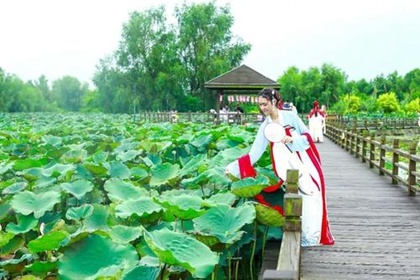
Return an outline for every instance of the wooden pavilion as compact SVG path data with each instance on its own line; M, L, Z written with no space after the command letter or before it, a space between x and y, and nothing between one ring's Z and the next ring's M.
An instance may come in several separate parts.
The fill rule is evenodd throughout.
M224 100L226 100L225 96L242 94L240 95L256 95L262 88L269 87L278 90L280 89L280 85L276 82L249 67L245 65L242 65L220 75L205 83L205 88L210 90L214 90L216 95L216 110L219 111Z

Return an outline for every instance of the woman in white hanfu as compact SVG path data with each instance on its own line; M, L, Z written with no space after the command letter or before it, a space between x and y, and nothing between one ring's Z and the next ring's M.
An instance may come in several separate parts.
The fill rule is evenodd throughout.
M238 177L243 178L256 175L253 165L258 161L268 146L270 147L273 170L280 179L278 184L268 187L260 194L255 197L257 201L273 208L283 214L282 207L283 201L273 201L270 197L274 197L276 192L283 192L281 186L286 179L287 169L299 169L299 192L303 198L302 221L302 246L333 245L334 239L330 230L327 212L324 177L321 166L320 157L307 128L298 115L290 111L280 110L282 104L280 96L276 90L269 88L265 88L258 95L259 110L267 117L259 128L255 139L248 154L243 156L226 166L226 172Z
M310 134L314 142L322 142L324 141L324 137L325 117L325 112L324 112L319 108L319 104L316 100L313 105L314 105L308 116L308 123Z

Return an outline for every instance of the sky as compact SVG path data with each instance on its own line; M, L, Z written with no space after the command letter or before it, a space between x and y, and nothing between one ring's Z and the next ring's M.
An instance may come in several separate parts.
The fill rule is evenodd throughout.
M341 70L347 75L349 80L372 79L380 75L387 76L395 71L402 76L412 70L420 67L420 0L229 0L215 0L216 5L221 6L230 5L231 13L234 17L233 34L251 45L251 50L242 63L271 79L276 80L292 65L303 71L327 63ZM130 13L165 5L169 18L173 14L174 8L183 4L184 0L15 0L0 2L0 66L6 73L16 75L24 81L36 80L43 74L50 82L68 75L90 84L99 61L118 49L123 24L128 22ZM209 2L209 0L185 0L187 4Z

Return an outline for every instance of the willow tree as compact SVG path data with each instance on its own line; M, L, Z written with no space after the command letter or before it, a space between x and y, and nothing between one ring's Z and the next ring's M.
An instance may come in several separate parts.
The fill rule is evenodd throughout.
M231 30L234 22L234 19L230 12L229 6L222 7L218 7L214 3L200 4L185 5L175 8L175 16L177 20L177 42L180 59L183 71L183 80L181 81L184 89L188 91L191 96L196 98L201 108L207 108L215 103L215 96L206 91L204 86L205 82L239 65L245 56L250 51L251 46L243 42L241 38L234 36Z
M205 82L239 65L250 49L250 45L243 43L241 39L235 37L232 33L233 18L228 7L217 7L214 3L202 4L183 5L175 8L174 17L167 19L164 6L130 14L129 21L123 25L121 38L119 46L112 60L102 60L95 74L94 83L98 89L98 93L101 103L109 105L117 102L121 105L116 111L131 111L127 104L137 105L140 110L166 110L177 109L182 111L193 110L204 110L214 103L215 95L205 91ZM122 99L130 101L124 103Z

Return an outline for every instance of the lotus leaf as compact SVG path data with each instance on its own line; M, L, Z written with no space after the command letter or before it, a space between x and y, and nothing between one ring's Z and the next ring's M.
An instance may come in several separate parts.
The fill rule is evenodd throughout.
M130 244L126 245L116 244L106 237L93 234L73 244L72 246L65 250L59 261L58 270L61 280L86 279L96 279L107 276L113 276L120 269L132 268L138 260L138 255L134 248Z
M255 204L256 213L257 221L262 224L264 225L271 226L277 226L275 227L283 226L285 221L285 217L281 215L278 211L270 207L257 203L259 204Z
M203 202L202 198L196 195L185 194L181 194L176 196L169 196L163 195L160 199L160 203L169 210L168 211L177 217L186 220L195 218L201 215L205 211L202 208Z
M108 209L107 207L102 205L97 204L92 206L95 206L91 215L87 216L84 222L84 229L87 231L92 232L98 230L108 230L107 220L109 215Z
M40 261L36 261L31 264L26 266L24 270L25 272L29 272L33 274L45 276L56 269L57 269L58 265L58 261L50 262ZM46 279L48 278L44 278L42 279Z
M248 198L254 197L255 196L260 193L263 189L269 186L269 181L267 177L263 176L258 176L255 178L249 177L232 183L231 189L232 193L239 197Z
M118 243L125 244L130 242L140 237L143 233L143 229L140 227L132 227L120 225L118 225L111 227L111 229L110 236L111 234L112 240Z
M148 177L148 173L147 170L144 169L137 166L130 169L131 174L137 179L140 180L142 180Z
M14 194L19 192L25 189L28 185L26 182L18 182L9 186L2 191L2 193L3 195Z
M87 157L87 151L81 146L83 145L72 145L68 147L70 147L70 150L63 154L61 158L61 161L65 163L79 163L85 161L85 160Z
M146 217L154 213L161 213L164 209L160 205L156 203L149 197L141 197L135 200L127 200L116 206L115 210L116 212L116 216L123 218L127 218L134 214L141 218Z
M127 272L123 275L122 280L134 280L143 279L154 280L158 279L159 274L160 272L160 268L156 267L144 266L137 266Z
M212 135L202 135L190 142L190 143L197 148L201 150L205 149L205 148L213 139Z
M31 215L16 215L17 223L18 224L9 223L6 228L6 231L9 232L16 234L22 233L26 233L32 229L38 224L38 220Z
M24 191L15 195L14 196L11 201L11 206L15 211L24 215L28 215L32 213L34 214L34 217L38 219L44 215L46 211L52 210L55 204L61 202L60 193L53 191L49 191L37 194L28 191Z
M22 159L18 160L14 163L13 168L16 171L20 171L28 169L34 167L39 167L43 166L48 163L48 159L46 158L38 159L28 158L26 159Z
M57 178L64 175L68 172L71 172L75 170L76 166L72 164L55 164L51 166L43 169L43 175L47 177L52 177Z
M93 183L87 180L81 179L82 180L77 180L73 182L69 183L65 183L61 184L62 189L76 197L76 198L80 200L81 199L85 196L85 194L93 190L94 185L93 184Z
M141 153L139 150L133 150L132 149L125 151L121 151L116 155L116 159L122 162L126 162L132 160L136 157Z
M226 175L225 174L225 167L218 166L216 167L210 168L204 172L204 176L208 178L208 181L217 185L227 185L230 181Z
M13 233L0 231L0 248L1 248L7 244L9 243L9 241L13 239L15 235Z
M0 261L0 266L10 273L20 273L24 268L27 263L33 260L33 258L32 254L24 254L18 259L10 259L2 261Z
M183 167L180 172L180 176L184 176L192 173L197 171L198 167L204 163L206 162L207 158L206 154L200 154L193 156L189 161L184 164L183 163Z
M0 257L6 256L9 254L14 254L21 248L25 245L25 242L21 236L16 235L16 236L12 234L15 237L9 241L7 244L3 245L0 244L0 249L1 247L0 253ZM11 233L5 233L7 234L11 234Z
M93 213L93 206L89 204L85 205L83 205L79 207L73 207L68 209L66 213L66 218L70 220L79 220L84 219L89 216Z
M126 179L130 177L131 176L131 172L129 168L124 164L122 162L114 161L110 163L104 163L104 166L106 166L108 170L109 175L113 178L117 178Z
M106 168L101 165L92 163L86 163L85 161L84 166L90 173L95 176L104 177L107 173L108 172Z
M195 232L202 235L215 235L222 243L231 244L240 239L244 232L240 229L247 224L250 224L254 222L256 216L255 209L252 204L246 203L236 208L233 208L227 205L220 205L210 209L203 215L193 220L194 224Z
M151 232L145 231L144 234L145 239L148 245L159 259L163 262L170 265L175 265L183 267L191 273L193 277L202 278L208 277L212 272L216 264L218 264L219 259L218 255L202 243L188 235L184 233L179 233L171 231L166 228L165 228Z
M219 192L206 199L205 202L206 204L210 206L214 206L216 205L223 204L232 206L235 202L237 199L237 197L233 194L230 192Z
M97 151L93 156L93 159L96 164L99 164L105 162L107 160L109 153L101 150Z
M13 166L14 163L12 162L6 163L4 162L0 162L0 174L3 174L10 170Z
M28 244L29 251L33 253L37 253L45 251L54 250L56 250L63 246L67 244L68 242L69 233L68 233L64 231L52 231L35 239L30 241Z
M151 173L150 186L159 186L165 184L167 184L171 179L175 178L179 175L179 171L180 171L179 165L175 164L173 165L169 163L162 163L164 164L159 164L152 167L150 173Z
M144 196L149 196L148 192L145 188L136 187L130 182L126 182L118 178L112 178L107 180L104 185L104 189L108 192L108 196L111 201L119 201L134 200Z

